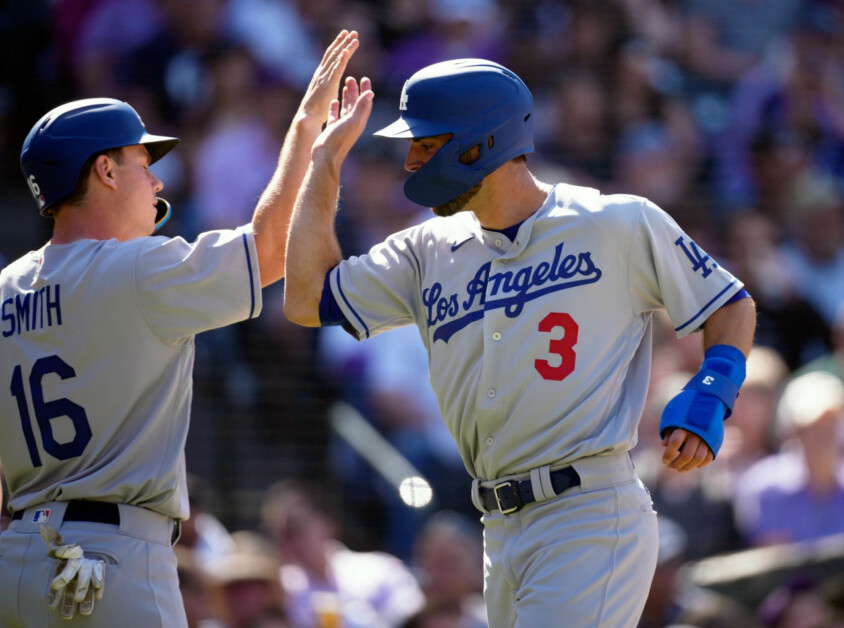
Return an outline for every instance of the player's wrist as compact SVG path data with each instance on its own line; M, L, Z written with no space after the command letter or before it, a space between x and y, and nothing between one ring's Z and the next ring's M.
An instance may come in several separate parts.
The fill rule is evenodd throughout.
M714 345L705 351L703 362L699 370L689 381L678 395L670 401L663 412L660 425L660 435L664 437L672 428L680 428L698 435L716 456L723 442L724 431L723 422L731 415L735 400L746 375L746 358L740 350L730 345Z
M339 184L340 174L344 156L338 154L336 150L329 146L319 144L312 147L311 160L313 169L318 172L318 176L323 177L327 177Z
M317 115L316 113L303 108L300 108L295 115L290 126L300 132L307 131L319 133L326 121L326 115Z

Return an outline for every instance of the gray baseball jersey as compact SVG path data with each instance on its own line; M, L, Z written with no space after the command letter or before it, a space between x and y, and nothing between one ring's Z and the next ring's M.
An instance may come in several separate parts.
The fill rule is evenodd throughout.
M0 376L7 399L0 406L0 454L11 495L10 507L17 511L43 502L81 499L123 503L147 508L181 520L189 516L184 457L191 400L195 334L259 315L262 302L258 264L251 225L240 229L204 233L192 244L180 238L146 237L125 242L84 240L64 245L48 245L13 262L0 273Z
M542 465L563 465L588 456L626 452L636 444L638 421L644 406L650 369L652 313L665 308L680 338L700 327L707 318L741 289L743 284L699 248L669 215L644 198L623 195L605 196L590 188L558 184L538 211L520 226L513 242L500 232L482 229L474 215L466 211L449 218L435 218L396 234L363 255L342 261L329 275L332 294L360 339L411 323L417 324L428 352L431 382L438 396L440 409L471 476L490 479L526 472Z

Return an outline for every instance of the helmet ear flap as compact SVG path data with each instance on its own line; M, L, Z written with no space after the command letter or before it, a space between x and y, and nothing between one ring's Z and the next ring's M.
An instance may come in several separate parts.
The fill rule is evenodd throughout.
M424 166L409 176L404 185L404 192L408 199L423 206L434 207L448 202L479 183L486 176L486 172L462 164L459 157L467 151L460 149L460 140L454 138L442 146Z

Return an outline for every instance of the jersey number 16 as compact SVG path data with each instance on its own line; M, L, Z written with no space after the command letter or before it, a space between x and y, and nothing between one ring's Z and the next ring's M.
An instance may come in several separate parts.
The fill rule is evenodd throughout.
M42 379L49 374L55 374L63 380L77 376L75 370L58 356L54 355L38 359L34 364L27 378L32 405L43 448L46 453L59 460L65 460L80 456L91 439L92 431L84 408L66 398L45 401L43 396ZM41 467L42 463L34 433L27 402L26 385L21 365L17 365L14 369L10 388L12 396L16 399L24 435L33 467ZM74 437L69 442L59 443L54 436L52 420L61 417L67 417L72 423L74 430Z

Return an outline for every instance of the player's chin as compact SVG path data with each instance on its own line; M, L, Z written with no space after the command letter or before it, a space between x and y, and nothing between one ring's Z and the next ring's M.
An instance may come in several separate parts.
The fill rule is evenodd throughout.
M460 212L466 210L469 202L480 190L481 184L479 183L450 201L441 205L435 206L431 208L434 214L440 217L448 217Z

